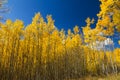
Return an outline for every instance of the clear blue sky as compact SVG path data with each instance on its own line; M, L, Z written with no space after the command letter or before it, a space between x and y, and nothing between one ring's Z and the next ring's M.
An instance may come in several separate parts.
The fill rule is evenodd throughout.
M8 0L8 6L9 6L11 10L10 13L6 14L5 17L12 19L14 21L15 19L19 19L24 21L25 25L28 25L30 22L31 24L32 18L35 14L35 13L40 12L45 19L46 17L46 15L51 14L53 18L55 21L55 25L56 25L58 29L64 28L66 31L68 28L72 28L71 29L76 25L80 26L80 27L85 25L85 22L84 22L87 17L94 18L92 17L97 18L96 15L99 11L99 4L100 4L99 0Z
M80 26L78 27L85 26L85 20L87 17L94 18L96 19L94 20L97 20L97 16L96 15L99 11L100 10L99 6L100 4L99 0L8 0L8 4L7 4L10 8L10 13L6 14L5 13L5 17L13 20L14 22L17 19L19 19L23 21L24 21L25 25L27 25L31 23L33 16L34 18L35 13L36 13L40 12L44 18L45 19L48 14L51 14L53 18L55 21L55 26L59 29L64 28L66 30L70 28L71 29L76 25ZM119 46L117 45L119 44L115 43L116 46ZM117 42L116 39L115 42ZM94 25L93 26L94 28Z

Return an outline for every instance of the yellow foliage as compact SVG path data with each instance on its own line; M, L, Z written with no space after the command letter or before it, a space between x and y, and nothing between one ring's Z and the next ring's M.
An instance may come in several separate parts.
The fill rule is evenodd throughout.
M112 64L112 67L114 63L118 67L120 67L120 48L109 51L107 51L103 48L105 48L104 43L102 49L97 49L96 46L100 44L97 44L103 42L106 40L106 36L113 36L115 29L115 27L119 33L120 31L120 13L117 7L115 6L120 6L120 2L119 1L109 0L99 0L101 1L101 5L100 6L101 10L98 15L98 20L95 28L91 28L91 24L95 23L94 22L94 19L87 18L86 21L86 26L82 28L83 34L83 36L80 32L80 30L78 26L73 27L73 32L69 29L66 35L65 31L63 29L59 31L55 26L51 15L47 16L47 21L46 23L40 13L36 14L34 18L32 19L32 23L24 27L24 23L20 20L12 21L9 19L4 23L0 23L0 67L1 73L0 71L0 75L1 77L2 73L6 73L1 80L5 79L7 74L10 75L15 75L17 76L12 76L15 80L19 77L24 76L25 78L23 79L27 79L33 80L37 78L35 77L39 77L41 80L43 79L50 80L57 80L56 76L60 75L61 79L65 77L63 74L64 74L68 75L66 77L71 77L71 73L73 75L81 75L84 73L100 74L100 73L105 71L104 69L109 67L110 69ZM53 78L49 78L52 74ZM28 77L30 74L29 79ZM120 40L119 43L120 45ZM35 75L38 74L37 76Z

